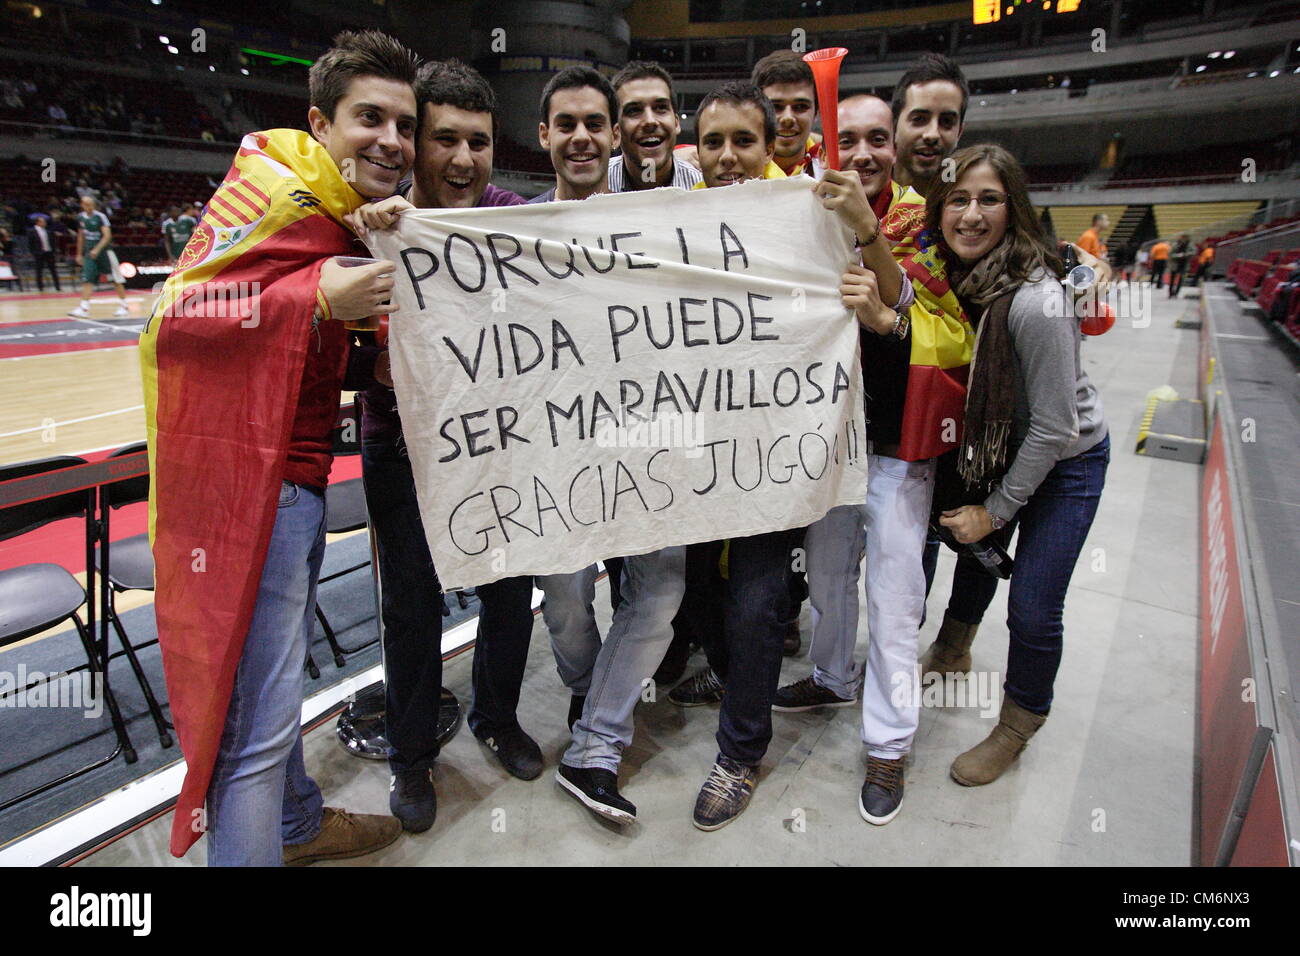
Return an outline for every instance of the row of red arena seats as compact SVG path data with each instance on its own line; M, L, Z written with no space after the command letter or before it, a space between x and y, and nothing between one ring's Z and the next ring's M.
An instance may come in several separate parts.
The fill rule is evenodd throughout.
M1266 223L1255 224L1244 229L1236 230L1217 236L1207 238L1200 243L1200 247L1207 245L1215 245L1221 242L1247 235L1264 230L1270 229L1300 221L1300 213L1286 217L1278 217Z
M1263 260L1236 259L1229 267L1227 277L1241 295L1256 302L1268 317L1272 315L1280 296L1285 296L1277 317L1295 339L1300 340L1300 289L1285 286L1300 274L1300 248L1285 251L1276 250L1267 254Z

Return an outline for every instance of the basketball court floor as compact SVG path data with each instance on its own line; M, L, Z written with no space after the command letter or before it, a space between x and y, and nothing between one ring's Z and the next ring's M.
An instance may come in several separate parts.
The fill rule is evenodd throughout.
M1133 451L1148 391L1163 384L1196 395L1197 332L1175 328L1174 320L1197 309L1194 289L1171 301L1162 289L1152 296L1149 325L1122 320L1105 336L1085 340L1083 361L1102 395L1114 445L1106 490L1065 606L1066 649L1051 717L1014 768L991 786L967 790L948 779L948 764L994 726L1007 647L1006 588L1001 586L974 646L975 672L945 700L926 698L899 817L883 829L864 824L855 806L864 766L857 708L774 715L775 734L750 808L734 824L709 835L692 828L692 804L715 754L716 707L677 708L665 696L638 705L635 741L624 757L620 788L639 808L638 822L625 830L600 822L555 786L554 771L566 743L567 692L557 677L544 626L538 618L520 710L520 722L541 744L548 770L530 783L512 779L464 728L446 747L435 770L440 812L434 828L348 865L525 864L1186 865L1191 861L1194 724L1198 627L1198 509L1201 469L1193 464L1138 456ZM112 322L112 294L95 298L89 323L62 317L77 297L0 295L0 462L64 454L104 453L145 435L135 334L148 306L144 296L131 295L132 321ZM361 812L387 813L388 767L343 752L330 719L306 736L306 762L330 804ZM170 815L164 813L84 859L80 865L203 865L202 841L180 862L166 853ZM953 557L944 549L921 640L923 649L934 639L951 582ZM469 700L471 654L461 654L446 665L444 683L464 701ZM785 661L782 682L805 676L811 667L804 653ZM18 563L15 542L0 543L0 567ZM603 628L609 623L608 591L601 585L596 608ZM149 594L123 594L119 609L149 602ZM865 607L859 635L859 660L867 640ZM806 604L802 622L805 651L811 626Z

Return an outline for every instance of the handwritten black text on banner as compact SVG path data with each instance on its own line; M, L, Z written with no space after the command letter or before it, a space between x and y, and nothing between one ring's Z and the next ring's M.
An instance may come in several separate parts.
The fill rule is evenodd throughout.
M444 587L465 587L513 575L569 572L605 557L646 552L666 546L808 525L835 505L863 501L866 481L857 323L837 293L841 274L855 256L851 233L812 196L812 180L800 178L691 192L667 189L501 209L421 210L405 214L396 229L368 237L376 253L399 264L389 342L399 407L431 553Z

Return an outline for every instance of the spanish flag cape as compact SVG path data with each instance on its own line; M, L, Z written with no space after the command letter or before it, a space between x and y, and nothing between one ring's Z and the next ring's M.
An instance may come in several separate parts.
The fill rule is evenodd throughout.
M906 257L901 264L911 280L916 297L910 312L911 342L910 364L904 403L899 458L913 462L935 457L956 447L960 443L966 393L966 382L974 344L974 332L947 279L945 265L935 245Z
M872 203L883 233L891 243L893 255L900 263L909 256L919 251L917 237L924 227L926 214L925 201L911 186L902 186L891 179Z
M140 338L151 481L149 526L156 571L155 611L172 717L188 767L173 821L170 849L179 858L203 831L201 814L216 759L236 671L251 619L276 510L309 342L320 267L326 257L351 251L353 238L340 218L363 203L324 148L303 131L271 130L245 136L234 161L168 279Z

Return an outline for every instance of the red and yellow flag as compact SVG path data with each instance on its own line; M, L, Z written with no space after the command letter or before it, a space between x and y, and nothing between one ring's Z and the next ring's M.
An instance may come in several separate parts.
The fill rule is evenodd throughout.
M895 258L901 263L904 259L918 251L917 237L925 225L926 206L924 198L910 186L902 186L891 179L878 198L888 197L887 207L883 215L877 212L882 231L893 247L892 251Z
M353 237L340 220L363 202L323 147L303 131L273 130L249 134L168 279L140 338L151 476L149 526L156 569L156 616L172 716L188 767L173 822L170 851L180 857L203 832L202 811L219 747L236 670L251 619L270 536L309 342L320 266L327 257L353 251Z
M936 248L932 246L907 257L902 264L912 283L916 297L910 312L911 338L910 364L903 413L899 458L913 462L935 457L956 447L960 439L965 405L967 376L974 342L974 332L947 280L944 264Z

